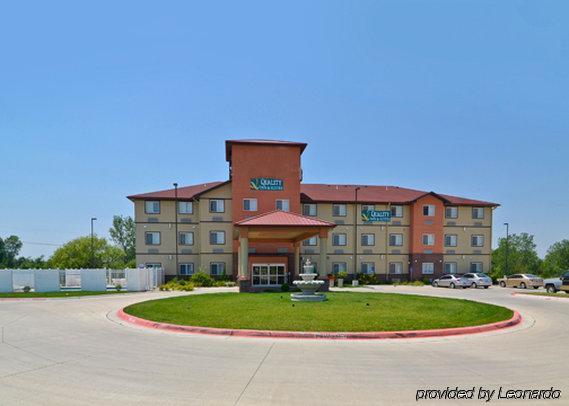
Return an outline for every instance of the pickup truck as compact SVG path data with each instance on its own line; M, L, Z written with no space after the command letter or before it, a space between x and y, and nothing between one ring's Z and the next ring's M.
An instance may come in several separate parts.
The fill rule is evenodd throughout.
M569 294L569 270L559 277L546 279L544 281L544 286L548 293L555 293L559 291L563 291Z

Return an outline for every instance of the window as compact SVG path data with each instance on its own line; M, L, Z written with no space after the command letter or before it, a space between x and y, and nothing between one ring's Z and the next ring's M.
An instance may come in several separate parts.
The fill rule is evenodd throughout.
M194 271L194 264L192 263L180 263L179 266L180 269L179 270L180 275L193 275Z
M483 263L481 262L471 262L470 265L470 272L473 273L482 273L483 271Z
M317 214L317 205L315 204L303 204L303 215L310 216L316 216Z
M423 205L423 214L424 216L428 216L430 217L435 216L435 205Z
M446 248L447 247L456 247L457 245L457 235L453 234L445 234L444 239Z
M392 217L397 218L402 218L403 216L403 206L397 205L393 206L391 206L391 213Z
M434 274L434 263L427 262L423 262L422 265L422 274Z
M389 237L389 245L392 246L402 246L403 244L403 234L390 234Z
M335 233L334 235L333 233L332 244L334 246L346 246L347 244L347 237L345 233Z
M223 262L211 262L210 265L210 274L220 276L225 274L225 263Z
M179 244L182 245L193 245L194 243L194 236L193 232L180 232L179 235Z
M178 214L192 214L193 212L193 203L191 202L187 202L182 201L178 202Z
M145 263L145 265L146 268L160 269L162 268L162 264L160 263L154 263L149 262Z
M428 246L433 246L435 243L435 235L433 234L423 234L422 239L423 245Z
M315 236L310 238L309 238L303 241L303 246L316 246L317 244L317 237Z
M280 286L286 282L285 264L252 264L252 282L254 286Z
M364 246L374 246L375 244L375 234L362 234L361 237L361 245Z
M401 262L390 262L389 265L389 273L392 274L402 274L403 272L403 263Z
M451 206L447 206L445 209L445 217L449 219L457 219L458 217L458 207Z
M289 200L287 199L277 199L276 202L276 208L277 210L281 210L287 212L289 211Z
M246 211L257 211L257 199L255 198L245 198L247 199L243 199L243 210Z
M484 245L484 235L472 235L471 238L471 246L474 247L483 247Z
M336 275L339 273L343 272L347 272L347 263L345 262L335 262L333 263L332 264L332 273Z
M375 205L362 205L361 208L362 212L368 211L372 211L375 210Z
M445 262L444 265L444 273L451 274L456 274L457 272L457 263L455 262Z
M209 211L212 213L222 213L225 211L224 204L224 200L218 199L211 199L209 202Z
M146 245L160 245L160 242L161 238L160 232L146 232L145 235L145 241Z
M361 272L365 274L375 274L375 263L371 262L362 262L361 265Z
M333 204L332 212L333 216L338 217L345 217L347 214L347 208L346 204Z
M225 231L210 231L210 244L213 245L221 245L225 244Z
M480 207L475 207L473 208L472 209L472 218L475 219L484 219L484 208Z
M145 201L145 213L148 214L159 214L160 212L160 202L158 201Z

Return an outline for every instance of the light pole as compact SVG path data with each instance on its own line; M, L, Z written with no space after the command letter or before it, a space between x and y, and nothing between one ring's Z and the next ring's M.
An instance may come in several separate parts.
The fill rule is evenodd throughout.
M506 243L505 262L505 271L504 276L507 276L509 273L509 266L508 262L509 250L509 224L510 223L506 222L504 224L506 227Z
M178 254L178 246L179 242L178 227L178 183L175 182L173 183L175 195L175 251L175 260L176 274L179 274L180 270L179 269L178 259L179 261Z
M90 219L91 227L91 236L90 234L91 242L91 268L92 268L96 267L94 265L94 221L96 221L98 219L93 217Z

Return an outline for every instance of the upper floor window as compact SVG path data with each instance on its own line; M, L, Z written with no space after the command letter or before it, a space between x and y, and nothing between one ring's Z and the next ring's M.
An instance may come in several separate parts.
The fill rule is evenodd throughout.
M337 275L338 274L343 272L346 273L347 271L347 263L345 262L336 262L332 263L332 273Z
M424 216L428 216L430 217L435 216L435 205L428 204L430 205L423 205L423 214Z
M210 244L213 245L221 245L225 244L225 231L210 231Z
M482 207L475 207L473 208L472 209L472 218L475 219L484 219L484 208Z
M375 274L375 263L371 262L362 262L361 265L361 272L365 274Z
M303 215L308 216L316 216L317 214L317 205L315 204L303 204Z
M145 201L145 213L148 214L159 214L160 212L160 201Z
M471 246L476 247L483 247L484 245L484 235L472 235L471 238Z
M471 262L470 265L470 272L473 273L482 273L483 271L483 263L481 262Z
M365 204L361 206L361 210L364 212L367 211L371 211L375 210L375 205L368 205L370 204L366 205Z
M423 245L428 246L433 246L435 243L435 235L433 234L423 234L422 239Z
M315 236L310 238L309 238L303 241L303 246L316 246L317 244L317 237Z
M209 211L212 213L223 213L225 210L224 200L220 199L211 199L209 202Z
M220 276L225 274L225 265L227 265L223 262L211 262L210 265L210 274Z
M402 246L403 244L403 234L400 234L394 233L389 235L389 245L392 246Z
M347 205L345 204L333 204L332 211L332 215L336 217L345 217L347 214Z
M391 206L391 213L392 217L397 218L402 218L403 216L403 206L399 205L393 205L395 206Z
M179 244L182 245L193 245L194 243L194 236L193 232L180 232L179 235Z
M276 209L279 210L287 212L290 210L289 204L289 200L287 199L276 199L275 203L276 205Z
M423 262L422 265L422 274L434 274L434 263L428 262Z
M390 262L389 265L389 273L392 274L402 274L403 272L403 263L401 262Z
M334 233L332 237L332 245L335 246L346 246L347 244L347 235L344 233Z
M456 247L457 245L457 235L455 234L445 234L445 246L450 247Z
M193 203L190 201L179 201L178 204L178 213L181 214L192 214L193 212Z
M445 207L445 217L448 219L457 219L458 217L458 207L452 206L449 206Z
M361 237L361 245L364 246L374 246L375 244L375 234L370 234L372 233L368 234L362 234Z
M444 265L444 273L449 274L456 274L457 272L457 263L455 262L445 262Z
M161 237L160 232L151 231L145 233L145 241L146 245L160 245L161 241Z
M246 198L244 199L243 200L243 210L246 211L257 211L257 199L255 198Z
M193 275L194 271L194 264L192 263L180 263L179 266L180 269L179 270L180 275Z

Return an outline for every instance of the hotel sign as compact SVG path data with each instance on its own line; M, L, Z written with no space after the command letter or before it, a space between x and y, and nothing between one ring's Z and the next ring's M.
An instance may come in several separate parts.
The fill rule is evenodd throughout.
M280 191L284 190L284 181L280 179L268 178L252 178L250 181L250 186L252 190L267 191Z
M369 223L380 222L391 222L391 211L387 210L367 210L361 212L362 221Z

